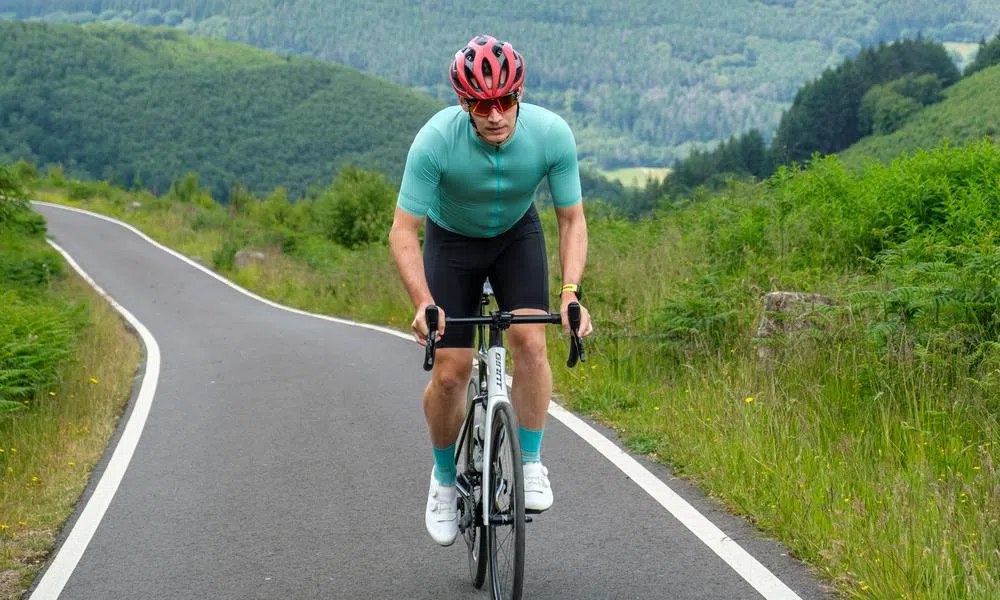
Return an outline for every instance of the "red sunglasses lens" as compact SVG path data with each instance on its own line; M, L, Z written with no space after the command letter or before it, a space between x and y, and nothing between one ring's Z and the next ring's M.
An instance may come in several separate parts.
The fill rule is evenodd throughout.
M472 100L469 105L471 111L474 115L485 117L490 115L493 106L496 106L499 112L505 112L514 106L517 101L517 94L513 93L490 100Z

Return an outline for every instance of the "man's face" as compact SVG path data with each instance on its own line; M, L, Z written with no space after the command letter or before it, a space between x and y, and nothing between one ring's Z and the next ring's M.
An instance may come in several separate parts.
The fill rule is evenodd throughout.
M512 102L496 101L490 102L485 106L481 103L478 110L470 110L470 104L463 100L461 104L466 111L470 113L479 135L490 144L499 145L506 141L514 132L518 108L518 104L516 100ZM503 111L503 105L508 105L507 109ZM486 112L488 107L488 113L485 117L482 113Z

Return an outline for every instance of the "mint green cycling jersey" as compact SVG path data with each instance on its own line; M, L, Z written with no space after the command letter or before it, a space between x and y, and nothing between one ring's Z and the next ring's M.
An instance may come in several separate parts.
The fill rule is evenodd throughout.
M572 132L564 120L553 112L532 104L521 103L514 133L502 146L493 146L477 136L467 113L459 106L446 107L430 119L417 134L409 150L397 204L404 211L418 217L426 216L445 229L468 237L493 237L509 229L526 213L533 201L538 184L547 176L555 207L573 206L582 200L576 145Z

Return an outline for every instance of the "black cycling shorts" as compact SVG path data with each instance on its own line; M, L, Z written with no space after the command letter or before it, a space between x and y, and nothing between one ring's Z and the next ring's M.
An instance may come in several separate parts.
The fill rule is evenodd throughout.
M485 280L489 278L499 309L509 311L522 308L530 308L549 311L549 296L547 258L543 230L535 207L531 206L525 215L509 230L493 238L468 237L447 230L427 218L423 256L425 272L430 291L435 302L450 317L478 316L482 289ZM438 347L473 347L475 327L467 325L446 326L445 334Z

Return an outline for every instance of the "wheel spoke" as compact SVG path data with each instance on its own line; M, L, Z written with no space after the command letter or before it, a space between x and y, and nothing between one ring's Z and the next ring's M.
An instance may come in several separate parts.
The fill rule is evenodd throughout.
M523 574L524 542L523 476L520 467L520 458L516 432L516 425L510 405L501 405L494 415L491 434L491 479L489 493L489 550L491 587L494 599L515 600L520 599Z

